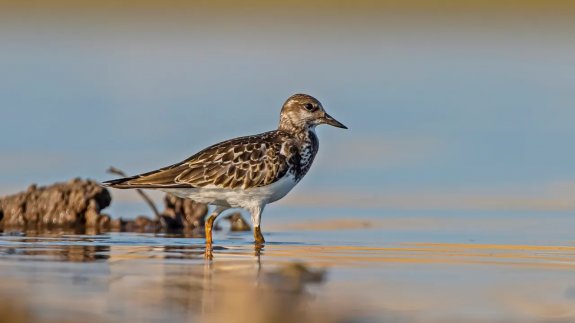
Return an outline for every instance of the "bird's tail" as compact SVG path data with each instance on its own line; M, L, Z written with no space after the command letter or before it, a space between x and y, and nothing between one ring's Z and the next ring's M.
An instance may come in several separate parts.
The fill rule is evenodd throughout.
M122 178L106 181L101 183L102 186L106 187L110 187L119 189L123 189L136 188L135 186L130 184L129 182L134 179L135 179L134 175L133 177L128 177Z

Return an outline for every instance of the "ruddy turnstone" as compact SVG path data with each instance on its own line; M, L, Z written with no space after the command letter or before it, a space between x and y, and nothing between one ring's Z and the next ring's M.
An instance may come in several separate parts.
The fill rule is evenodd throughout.
M260 228L261 215L265 206L284 197L307 173L318 151L318 139L315 133L315 127L320 124L326 124L341 128L348 128L326 113L320 102L313 97L305 94L296 94L287 99L281 110L279 126L277 130L251 136L241 137L225 141L209 147L179 163L139 175L103 182L105 186L122 189L155 189L200 202L216 206L207 219L205 227L206 243L212 244L212 226L217 216L229 208L243 208L250 212L253 225L255 242L262 245L265 241Z

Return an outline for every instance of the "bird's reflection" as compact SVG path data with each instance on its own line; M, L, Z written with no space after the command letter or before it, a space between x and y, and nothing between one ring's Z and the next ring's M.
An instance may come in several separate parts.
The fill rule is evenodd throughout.
M199 317L211 322L273 322L314 321L302 319L309 310L309 305L315 298L308 285L323 282L325 272L311 267L307 264L287 262L279 263L274 258L266 259L267 246L250 244L213 245L208 246L193 240L194 244L182 244L182 240L164 236L133 236L135 240L129 240L130 236L89 235L58 231L54 232L28 232L18 235L0 237L10 243L0 247L0 258L7 259L16 265L12 268L26 268L30 260L47 261L45 269L40 263L34 266L34 279L27 279L25 275L17 289L38 291L37 283L51 291L51 297L40 297L45 301L37 306L51 306L50 300L77 300L79 295L87 295L87 299L109 305L99 310L103 313L129 313L134 320L156 318L160 321L189 321ZM154 244L137 239L153 238ZM70 285L61 285L67 281L77 282Z
M266 268L265 246L256 244L244 249L241 253L241 258L231 262L226 255L227 251L213 246L206 246L200 286L188 285L185 295L190 298L186 305L195 300L200 301L199 309L201 316L215 322L295 322L316 321L306 319L309 302L313 302L315 296L308 290L308 285L324 282L326 272L303 263L286 263L282 264L268 263Z

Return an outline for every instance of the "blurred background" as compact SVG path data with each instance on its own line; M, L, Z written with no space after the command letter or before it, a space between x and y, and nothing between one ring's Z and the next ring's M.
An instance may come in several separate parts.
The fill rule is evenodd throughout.
M102 181L115 177L104 173L111 164L133 174L178 162L209 145L228 138L275 129L281 105L289 95L302 91L320 99L328 112L349 127L348 131L326 127L319 128L320 154L307 178L279 205L356 210L466 210L575 211L575 126L575 3L571 1L422 1L295 1L275 3L260 1L92 1L0 1L0 157L0 195L24 190L31 183L48 184L78 176ZM147 210L134 193L114 191L113 215L128 217Z
M276 129L282 103L293 93L305 92L318 98L330 114L350 128L319 127L320 152L310 172L288 197L265 208L262 224L267 243L264 249L254 247L251 232L217 231L213 262L203 260L208 253L202 238L158 233L0 231L0 321L21 322L231 322L575 322L575 216L575 1L545 0L416 0L296 1L0 0L0 196L25 190L32 183L46 185L79 177L102 181L117 177L105 173L110 165L134 174L173 164L220 140ZM105 212L117 219L152 213L134 191L112 190L114 202ZM221 320L209 320L210 314L223 315Z

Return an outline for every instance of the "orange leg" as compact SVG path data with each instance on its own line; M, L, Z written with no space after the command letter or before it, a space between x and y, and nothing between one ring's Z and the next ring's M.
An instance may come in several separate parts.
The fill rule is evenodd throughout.
M213 222L214 223L216 217L211 217L211 216L206 220L205 227L205 232L206 244L207 244L211 245L213 240L212 237Z
M265 242L263 235L261 232L260 226L255 226L254 229L254 235L255 243L259 245L263 245Z
M205 248L205 252L204 257L206 260L213 260L213 252L211 244L206 244Z
M207 245L211 245L213 241L212 237L212 233L213 225L215 220L221 213L227 209L229 208L227 207L221 206L217 206L215 210L210 214L206 220L205 227L205 231L206 243Z

